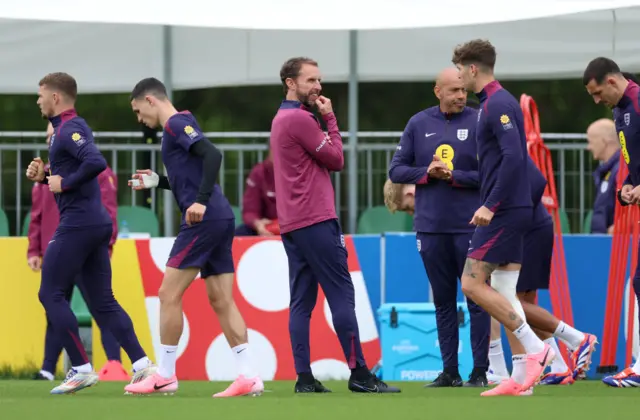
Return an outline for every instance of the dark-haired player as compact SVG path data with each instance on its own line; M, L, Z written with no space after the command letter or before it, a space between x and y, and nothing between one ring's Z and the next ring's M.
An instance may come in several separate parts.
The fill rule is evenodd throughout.
M157 373L124 389L133 394L172 393L178 390L176 366L178 344L183 329L182 296L200 271L205 283L210 303L218 317L221 327L236 359L240 376L224 391L213 396L224 397L247 395L260 395L264 389L263 382L252 365L246 325L233 299L234 266L232 249L235 227L235 218L229 203L216 181L222 160L222 154L203 134L194 116L187 111L178 112L169 99L164 84L155 78L147 78L139 82L134 88L131 95L131 106L139 121L152 128L163 126L162 157L168 176L160 176L150 170L139 170L128 183L135 189L158 187L171 190L183 215L182 224L171 251L158 295L160 300L160 337L162 348Z
M618 199L622 205L640 205L640 87L633 80L633 75L621 72L620 68L613 60L603 57L598 57L589 62L583 74L583 83L596 104L602 104L613 110L613 115L623 158L628 166L629 174L623 183L622 189L618 191ZM613 376L608 376L603 379L604 384L614 387L640 387L640 358L637 358L634 365ZM633 280L633 285L637 300L640 299L640 264L638 264ZM640 260L640 254L636 257ZM639 322L636 328L640 328Z
M322 287L331 310L334 326L351 372L348 387L352 392L376 393L399 392L399 389L389 386L370 373L363 356L355 310L354 288L348 268L346 245L336 213L330 171L341 171L344 164L342 141L330 99L321 95L321 76L317 63L309 58L299 57L287 60L281 68L280 75L286 97L272 122L270 143L274 164L275 189L278 199L276 203L282 238L289 264L290 296L290 315L289 328L296 372L298 376L294 392L307 393L329 392L313 375L310 365L310 317L317 301L318 285ZM319 122L311 111L316 106L327 125L328 135L324 135Z
M481 102L478 114L477 139L481 196L482 204L469 222L477 226L472 238L462 279L463 292L483 308L517 338L521 348L514 349L514 354L521 354L525 368L522 376L504 381L498 387L481 394L485 396L502 395L519 395L536 384L544 370L551 362L555 356L553 349L539 339L525 320L524 312L515 292L523 255L523 237L532 217L532 202L527 170L527 154L522 111L517 100L499 84L493 75L496 58L495 48L486 40L473 40L456 47L452 61L458 68L465 87L477 94ZM492 287L486 284L491 277Z
M517 293L527 320L541 339L548 343L559 354L554 336L562 340L572 351L571 357L573 369L568 368L561 357L556 357L558 365L562 364L563 368L553 371L555 360L551 372L543 377L541 384L555 385L573 383L576 376L585 373L589 368L596 341L596 336L581 332L559 320L535 302L537 289L548 289L549 284L554 238L553 221L541 201L547 183L544 177L529 157L527 164L534 208L533 219L528 228L524 240L523 264L518 280L516 290L509 293ZM385 184L385 203L390 211L399 210L413 213L415 186L410 184L393 184L389 179ZM501 378L493 383L509 379L509 374L506 370L504 358L500 350L499 358L490 356L491 367L504 366L504 370L499 371ZM523 372L522 355L514 354L513 372L512 378L522 377ZM500 339L500 323L495 329L492 324L492 339ZM531 395L530 390L522 395ZM509 337L512 344L514 337Z
M124 349L133 363L134 376L132 382L140 380L151 374L154 368L137 339L130 317L114 298L111 286L111 268L109 256L109 245L113 230L111 218L103 204L97 177L107 167L105 159L94 144L92 131L84 120L78 116L74 108L77 92L76 79L65 73L51 73L40 80L37 102L44 117L49 119L55 129L49 144L50 175L46 177L43 160L35 158L28 167L26 176L31 180L48 184L50 191L54 193L60 216L59 224L45 252L42 267L42 275L39 297L56 335L61 338L72 364L72 368L62 383L50 392L54 394L72 393L98 383L98 376L93 370L79 337L77 320L65 298L66 293L77 280L85 300L92 315L102 330L109 330Z

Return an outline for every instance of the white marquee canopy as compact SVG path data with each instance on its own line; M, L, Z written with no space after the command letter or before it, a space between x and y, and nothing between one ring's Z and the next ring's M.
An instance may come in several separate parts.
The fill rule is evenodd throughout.
M600 55L613 57L628 71L640 71L640 44L636 39L640 18L640 1L582 1L578 0L494 1L459 0L452 3L428 0L325 0L321 2L282 0L182 0L178 2L165 0L114 0L102 3L73 0L46 2L37 0L4 3L0 10L0 93L33 93L41 76L52 71L67 71L77 78L81 92L128 92L139 79L150 76L171 80L174 89L256 84L277 84L280 65L290 56L307 55L319 61L326 81L347 81L355 66L359 81L402 81L431 80L445 66L449 65L453 46L473 38L488 38L497 47L499 56L496 70L500 78L548 78L579 76L590 58ZM350 62L350 53L356 53L356 59Z

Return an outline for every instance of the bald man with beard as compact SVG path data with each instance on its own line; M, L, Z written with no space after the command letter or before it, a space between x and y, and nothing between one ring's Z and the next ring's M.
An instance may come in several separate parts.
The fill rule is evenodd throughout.
M617 185L616 181L620 158L620 145L613 120L604 118L591 123L587 131L587 148L592 154L594 159L602 162L593 173L596 190L596 194L594 202L593 217L591 223L591 233L612 234L613 228Z
M423 262L433 293L439 344L444 367L443 371L429 387L459 387L464 385L459 371L458 356L459 334L457 314L457 279L461 276L471 237L475 227L469 223L480 204L477 152L475 134L477 111L466 106L467 96L457 69L449 67L440 73L433 90L440 104L417 113L408 122L391 163L389 171L390 182L385 185L385 201L390 210L408 211L408 206L413 207L413 200L407 200L403 193L415 183L415 229L417 233L417 248ZM487 386L487 378L490 320L489 315L471 300L467 299L471 324L471 344L473 353L474 367L469 379L464 386Z

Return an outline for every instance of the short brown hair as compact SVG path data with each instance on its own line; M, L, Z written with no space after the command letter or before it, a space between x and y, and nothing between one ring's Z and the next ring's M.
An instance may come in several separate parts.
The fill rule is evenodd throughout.
M288 88L286 84L286 79L290 78L295 79L299 74L303 64L307 64L318 67L318 63L314 60L310 58L306 57L294 57L286 61L282 66L280 72L280 76L283 87L285 95L288 91Z
M474 64L484 70L488 70L493 71L496 60L496 51L493 45L488 40L477 39L458 45L455 49L453 54L452 61L455 64L467 65Z
M39 87L45 85L53 90L57 90L61 92L69 98L75 100L77 96L77 84L75 79L70 75L66 73L62 72L57 72L48 74L41 79L39 83Z
M383 188L384 200L385 205L392 214L399 210L402 204L404 188L406 184L397 184L393 183L389 178L385 183Z

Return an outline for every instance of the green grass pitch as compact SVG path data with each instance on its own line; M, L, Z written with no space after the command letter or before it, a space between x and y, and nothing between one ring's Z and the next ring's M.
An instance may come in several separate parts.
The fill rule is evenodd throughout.
M175 395L123 396L124 383L104 382L73 395L49 395L50 389L59 383L21 380L1 380L0 385L0 420L58 419L107 420L133 419L172 420L271 420L352 420L356 419L377 420L447 419L492 420L558 419L603 420L622 418L635 412L640 396L640 389L610 389L598 381L582 381L570 386L538 386L531 397L504 397L484 398L479 396L481 390L464 388L448 389L424 389L422 383L396 383L404 392L394 395L374 395L352 394L346 388L346 382L326 382L326 386L333 390L333 394L297 395L293 393L293 382L285 381L265 382L266 392L260 397L244 397L214 400L210 395L223 389L228 383L181 381L179 391Z

